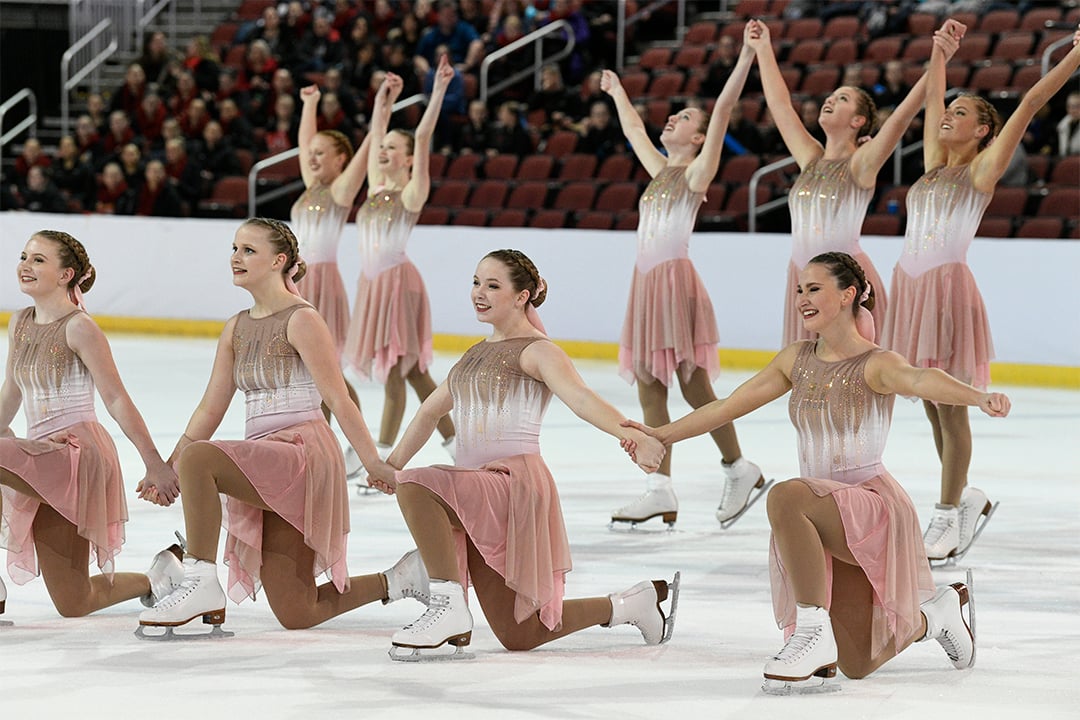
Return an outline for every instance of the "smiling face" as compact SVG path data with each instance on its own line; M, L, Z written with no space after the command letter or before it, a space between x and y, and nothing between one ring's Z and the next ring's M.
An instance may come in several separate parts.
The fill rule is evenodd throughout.
M20 291L35 299L49 294L59 289L65 289L74 276L74 269L63 266L57 242L39 235L35 235L30 238L21 254L16 270Z
M380 145L378 156L378 164L386 173L411 169L412 161L412 145L411 138L397 131L391 131L385 135Z
M939 137L942 142L956 145L982 140L990 131L989 126L980 122L978 109L976 103L972 98L963 96L955 99L948 105L943 114L939 128Z
M705 135L702 127L706 118L704 111L699 108L691 107L669 116L661 134L661 142L666 148L684 145L701 145L704 141Z
M528 290L514 290L509 270L503 262L491 257L485 257L478 265L473 280L471 298L478 320L491 324L497 327L515 318L524 311L525 304L528 300Z
M329 184L340 175L344 166L344 155L337 151L335 144L326 135L316 134L310 143L309 162L309 168L317 180L324 184Z
M244 224L235 233L230 260L234 285L247 288L263 281L272 274L281 274L282 265L287 259L284 253L276 253L265 229L255 225Z
M802 316L804 329L814 332L820 332L843 315L851 316L850 307L855 295L855 288L851 287L840 289L836 279L825 265L818 263L811 263L801 271L796 292L795 304L797 312Z

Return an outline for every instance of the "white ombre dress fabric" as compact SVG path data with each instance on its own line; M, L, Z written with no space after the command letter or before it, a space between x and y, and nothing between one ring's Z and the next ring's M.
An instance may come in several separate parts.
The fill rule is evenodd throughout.
M301 296L312 303L326 322L340 354L343 350L349 323L348 301L337 260L340 240L351 208L335 204L328 185L317 184L305 190L291 208L291 224L299 244L299 252L306 265L306 274L297 284Z

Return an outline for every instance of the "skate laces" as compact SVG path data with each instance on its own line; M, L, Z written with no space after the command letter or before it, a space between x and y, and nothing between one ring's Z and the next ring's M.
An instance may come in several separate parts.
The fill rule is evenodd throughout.
M193 577L186 577L181 584L174 589L171 593L160 599L153 609L160 611L172 608L181 603L196 590L201 580L199 577L191 576Z
M822 634L823 626L818 625L808 628L797 628L780 652L774 656L775 660L788 664L796 662L810 651Z
M942 539L954 525L956 518L952 517L948 514L935 512L931 519L930 525L927 530L924 539L925 545L934 545L942 540Z
M720 503L720 510L730 510L737 501L737 497L741 492L742 478L736 475L728 476Z
M450 599L449 595L441 594L432 594L430 598L430 603L427 610L415 621L404 627L403 630L418 633L426 630L437 621L445 612L450 605Z

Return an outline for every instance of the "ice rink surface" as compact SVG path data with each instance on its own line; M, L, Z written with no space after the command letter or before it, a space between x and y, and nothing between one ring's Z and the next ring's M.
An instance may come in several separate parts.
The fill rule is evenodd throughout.
M767 566L768 526L762 501L734 526L722 531L712 515L722 490L718 451L706 436L676 447L673 472L681 506L675 532L646 527L631 533L608 530L610 512L644 491L644 477L622 454L614 440L584 423L554 399L542 435L543 452L560 490L575 567L567 580L567 597L603 595L644 580L682 574L682 591L673 641L647 648L634 627L592 628L528 653L510 653L499 646L476 605L471 661L417 664L392 662L387 656L391 632L422 614L416 601L369 605L309 631L286 631L277 624L264 598L226 609L230 640L152 644L132 637L141 605L135 600L82 619L59 618L41 579L8 588L6 619L15 625L0 628L0 717L141 718L424 718L782 718L796 720L872 718L1077 718L1080 695L1075 676L1080 657L1080 392L1050 389L998 388L1011 394L1014 413L1002 421L971 413L975 447L970 481L1002 503L984 535L958 568L934 571L939 585L961 579L969 566L974 570L978 637L977 667L956 672L936 642L915 645L865 680L840 679L835 694L776 698L760 693L762 665L783 643L772 617ZM209 376L215 341L113 335L110 341L123 379L165 456L180 436ZM898 399L885 464L910 493L924 522L937 499L939 468L921 405ZM115 436L125 472L130 518L118 570L142 571L183 525L179 506L162 510L136 499L133 490L143 470L134 448L100 406L98 415ZM352 495L349 562L352 575L384 570L413 546L393 497ZM785 398L736 423L744 454L777 481L798 475L794 433L789 423ZM618 378L613 364L581 361L577 365L588 383L630 417L640 417L635 390ZM358 385L368 422L377 423L382 407L381 386ZM243 410L237 397L217 437L243 437ZM435 439L412 461L414 466L448 461ZM725 395L748 374L724 371L715 386ZM439 354L432 374L440 382L455 358ZM687 410L677 399L672 414ZM13 429L23 432L21 412ZM411 396L407 419L417 407Z

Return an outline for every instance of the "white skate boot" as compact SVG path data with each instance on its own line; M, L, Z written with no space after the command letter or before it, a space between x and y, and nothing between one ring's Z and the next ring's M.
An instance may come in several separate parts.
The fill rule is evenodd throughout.
M958 669L970 668L975 663L974 601L970 586L971 574L969 570L968 577L968 585L959 582L946 586L939 587L933 598L923 603L920 608L926 620L926 634L920 641L936 639L945 651L953 665ZM967 606L969 621L964 618L964 610Z
M960 532L959 512L957 506L945 505L938 503L935 507L930 523L924 534L924 542L928 559L932 561L942 561L955 555L959 544Z
M181 585L184 579L183 550L178 544L173 545L157 554L146 574L150 584L150 592L139 599L145 607L153 607L156 603L170 594Z
M969 551L997 508L998 503L991 503L984 492L968 485L963 491L958 509L959 515L959 534L958 547L953 559L955 561L960 559Z
M622 522L631 523L631 530L637 525L658 516L672 529L677 518L678 502L672 487L671 477L654 472L648 479L647 491L635 501L613 512L611 518L611 528L615 528L615 523Z
M233 636L232 632L222 631L220 626L225 620L225 596L217 576L217 566L213 563L189 557L183 560L184 572L183 580L178 588L158 602L153 608L143 611L139 616L140 626L134 634L142 639L163 640ZM212 632L195 635L176 635L172 628L188 623L201 615L204 623L213 625ZM149 635L144 633L144 627L165 627L165 632L160 635Z
M772 694L791 694L803 692L819 692L835 689L835 683L825 682L836 675L838 652L829 615L824 608L798 606L797 611L796 628L781 651L767 662L764 669L763 691Z
M631 624L639 629L647 645L657 645L667 642L672 636L677 609L680 577L678 571L670 583L662 580L644 581L624 591L608 595L612 607L611 620L603 627L611 627L622 624ZM670 597L670 613L666 617L660 605Z
M420 618L392 635L392 646L389 655L394 660L410 662L438 660L452 660L473 658L471 654L464 652L463 648L470 643L473 625L473 619L465 600L464 590L458 582L438 580L430 582L430 602L427 610ZM438 649L448 645L457 649L452 653L438 653Z
M7 594L6 587L0 578L0 614L3 614L5 610ZM0 620L0 627L13 625L12 621Z
M429 577L418 550L412 550L404 555L393 567L383 572L387 585L387 598L381 602L385 605L404 598L413 598L426 605L430 605L430 584Z
M722 462L722 467L725 477L725 485L721 501L715 516L725 530L736 522L756 501L762 497L774 481L766 482L758 466L741 457L729 465Z
M358 494L362 496L382 494L375 488L370 486L368 480L368 471L363 465L357 453L350 445L346 452L346 461L347 479L354 482ZM392 450L391 446L376 442L376 446L380 459L385 461L389 456ZM355 463L351 464L349 452L355 457ZM354 472L349 470L355 468Z

